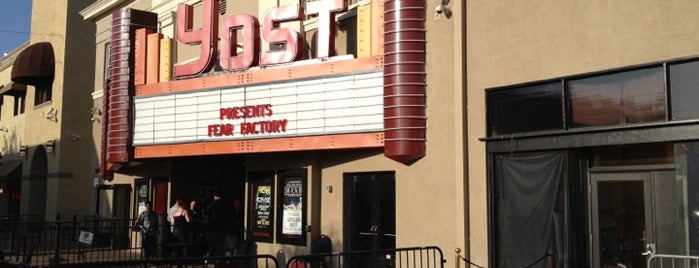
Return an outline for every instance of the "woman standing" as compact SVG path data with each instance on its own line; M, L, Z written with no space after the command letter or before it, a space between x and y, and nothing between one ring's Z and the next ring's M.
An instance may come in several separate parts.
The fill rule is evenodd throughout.
M181 199L177 199L176 202L177 209L173 215L173 233L174 243L178 246L176 247L181 247L181 250L175 250L176 257L189 257L188 251L188 247L190 243L189 225L192 221L191 214Z

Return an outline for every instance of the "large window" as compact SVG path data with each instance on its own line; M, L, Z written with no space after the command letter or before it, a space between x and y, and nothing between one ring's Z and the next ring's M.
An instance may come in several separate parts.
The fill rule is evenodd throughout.
M492 136L517 133L547 130L563 130L563 123L562 84L560 81L551 83L520 87L504 90L496 90L488 94L488 111L489 133Z
M673 120L694 119L699 118L699 90L699 76L696 75L699 71L699 61L693 61L668 65L668 76L670 88L670 100L672 108L671 113L671 119Z
M35 86L35 93L34 106L49 102L52 100L52 87L50 84L48 85Z
M664 75L662 67L651 68L629 71L574 80L570 80L567 85L567 90L570 102L571 118L571 127L581 127L615 125L620 125L634 123L660 121L664 120L666 112L665 101Z
M16 116L24 113L25 111L25 96L27 95L22 94L20 95L15 95L13 96L14 98L13 115Z
M486 93L488 137L495 137L516 134L528 134L540 132L564 131L585 128L616 127L630 125L668 123L679 120L698 120L699 116L699 77L695 75L699 70L699 60L693 58L692 62L687 60L633 67L626 70L615 70L582 76L568 77L542 82L488 89Z

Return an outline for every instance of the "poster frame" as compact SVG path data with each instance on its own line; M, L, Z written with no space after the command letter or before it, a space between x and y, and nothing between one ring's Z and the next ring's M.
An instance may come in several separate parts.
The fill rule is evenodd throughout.
M250 239L259 242L272 243L274 238L275 208L275 182L275 171L261 171L250 173L248 177L250 187L249 190L249 205L248 226L250 231L248 235ZM269 209L267 222L270 224L266 227L258 226L256 223L260 215L258 210L257 201L258 192L257 191L259 187L269 187Z
M288 169L278 171L277 178L277 212L276 237L277 243L305 246L307 242L306 240L307 234L307 218L308 198L307 175L308 173L306 169ZM293 214L297 215L300 211L300 221L292 221L291 224L296 223L301 225L296 227L293 234L289 234L288 215ZM298 184L292 188L299 191L286 192L286 188L290 183ZM299 203L291 201L297 199ZM294 210L301 210L296 212Z

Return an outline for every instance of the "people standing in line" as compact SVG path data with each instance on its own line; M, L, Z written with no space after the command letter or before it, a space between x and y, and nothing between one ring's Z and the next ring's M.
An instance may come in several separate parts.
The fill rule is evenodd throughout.
M198 237L201 231L201 216L202 218L201 212L202 214L201 207L197 200L191 200L190 203L189 209L191 213L191 217L192 221L190 225L191 228L190 233L190 239L191 241L195 241Z
M209 203L204 211L206 220L203 227L207 241L207 252L209 256L225 256L225 242L226 238L230 232L231 223L232 209L229 204L225 203L220 192L216 190L213 194L213 200Z
M168 209L167 214L167 221L169 222L170 226L170 234L173 232L174 220L173 216L174 214L177 210L177 203L173 203L173 205Z
M190 243L190 226L189 226L192 221L191 215L189 209L185 205L182 199L177 199L176 202L177 208L173 215L173 242L182 250L175 250L174 253L182 257L189 257L188 251L188 247Z
M158 220L156 215L152 209L152 201L146 201L144 205L145 205L145 210L140 213L137 219L133 224L132 229L140 231L142 240L141 259L144 260L151 259L155 257L156 248L156 244L157 224Z

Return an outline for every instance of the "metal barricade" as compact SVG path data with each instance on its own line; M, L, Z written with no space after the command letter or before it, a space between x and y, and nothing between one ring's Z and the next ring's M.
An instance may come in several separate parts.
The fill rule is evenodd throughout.
M672 255L668 254L656 254L655 246L652 244L648 245L648 250L643 254L648 256L647 263L647 268L699 268L699 256Z
M446 262L441 251L438 247L431 246L429 247L418 247L391 249L370 251L336 252L319 254L301 255L290 258L286 265L287 268L308 268L312 267L325 268L359 267L364 268L386 268L403 267L426 268L443 268Z
M91 262L73 263L59 264L50 267L74 268L103 267L107 268L112 267L128 268L145 267L181 267L224 268L232 267L239 268L278 268L278 262L276 258L270 255L252 255L248 256L216 257L182 258L172 258L149 260L132 260Z

